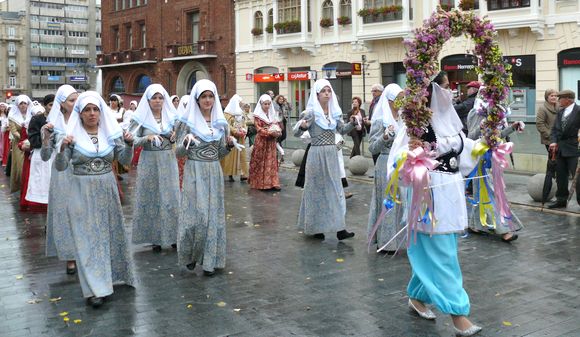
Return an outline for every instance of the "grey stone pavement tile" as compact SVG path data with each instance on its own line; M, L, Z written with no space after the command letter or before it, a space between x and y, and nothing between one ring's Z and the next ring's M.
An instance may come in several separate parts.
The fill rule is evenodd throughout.
M295 226L302 191L293 185L297 170L287 162L281 170L282 191L275 193L250 190L244 182L225 183L228 245L227 269L211 278L178 270L176 251L169 248L156 255L147 244L133 247L136 271L139 281L135 288L118 286L102 308L96 310L86 306L76 276L66 276L64 263L45 256L44 215L17 212L17 194L9 195L6 176L0 178L0 336L240 336L261 337L284 336L453 336L451 319L435 310L438 315L436 322L422 321L406 308L406 286L411 272L404 252L392 258L366 252L366 227L372 180L367 177L349 177L349 191L356 195L347 201L347 225L357 233L354 239L338 242L334 237L322 242L303 236ZM526 176L507 174L506 179L509 200L516 200L513 209L526 226L517 241L507 244L488 236L470 236L461 239L459 248L465 286L472 303L471 319L485 328L479 336L580 336L579 284L580 276L580 220L573 204L567 212L541 212L526 194ZM130 235L134 171L125 175L124 187L127 197L124 207L127 231ZM70 320L67 325L59 314L66 311ZM75 318L83 321L75 325Z

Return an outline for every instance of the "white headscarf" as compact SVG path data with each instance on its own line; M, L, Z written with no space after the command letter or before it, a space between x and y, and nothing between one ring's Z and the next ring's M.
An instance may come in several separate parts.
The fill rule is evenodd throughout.
M131 105L135 105L135 109L136 109L139 103L135 100L131 100L133 101L130 101L129 107L130 109Z
M431 107L433 113L431 119L431 125L436 135L439 136L447 137L459 135L463 126L453 106L453 102L452 101L453 95L451 91L440 87L437 83L432 82Z
M45 109L40 102L37 101L33 101L32 104L31 114L31 118L36 115L45 112ZM29 119L28 123L30 121Z
M394 101L399 94L403 91L399 85L395 83L391 83L385 87L377 104L377 108L374 111L372 116L371 121L374 122L378 120L382 120L384 127L387 128L391 125L395 127L395 132L400 126L399 121L395 120L393 113L389 105L389 101Z
M157 134L167 134L171 132L177 117L177 113L170 97L166 90L165 90L161 84L152 84L147 87L137 108L132 115L132 119L142 126L152 131ZM161 128L156 121L150 108L149 101L156 93L160 93L164 98L162 109Z
M27 127L29 121L32 116L32 102L30 98L26 95L19 95L16 99L16 103L12 107L9 113L8 118L10 120L17 124L17 125ZM27 102L28 104L26 113L24 118L22 115L18 106L22 102Z
M79 95L74 107L68 123L66 127L66 134L74 137L74 148L86 156L91 157L100 157L105 156L114 150L114 140L123 136L123 131L111 112L109 107L103 99L97 92L92 91L88 91ZM95 104L100 110L100 118L98 128L98 140L99 150L98 152L90 137L82 124L80 113L89 104Z
M224 112L228 113L234 116L241 116L243 115L243 111L241 107L240 106L240 102L242 102L242 97L237 94L234 94L231 98L228 104L224 110Z
M278 114L274 108L273 103L271 104L267 115L262 108L261 103L268 101L272 102L271 96L267 94L263 94L259 99L255 107L253 114L255 118L258 118L268 124L275 123L279 121Z
M306 108L307 111L311 111L314 113L315 123L324 130L333 130L336 128L337 122L342 116L342 112L336 95L329 81L325 79L319 79L314 84L313 90L311 90L309 99ZM318 99L317 95L326 85L331 89L332 93L329 103L329 121L326 117Z
M183 120L190 128L192 133L206 142L209 142L221 139L228 125L223 113L221 105L219 101L219 96L215 85L211 80L203 79L196 82L191 91L191 96L195 97L195 101L189 103L185 111ZM210 91L214 94L215 100L211 112L211 129L207 124L198 104L199 97L206 91Z
M76 89L69 85L63 85L58 88L52 107L47 118L47 122L52 123L54 127L54 131L58 133L64 134L66 131L66 124L63 113L61 111L61 104L65 102L70 95L77 92Z
M190 99L190 95L185 95L181 97L177 111L178 119L182 120L183 122L184 118L184 115L186 111L186 109Z

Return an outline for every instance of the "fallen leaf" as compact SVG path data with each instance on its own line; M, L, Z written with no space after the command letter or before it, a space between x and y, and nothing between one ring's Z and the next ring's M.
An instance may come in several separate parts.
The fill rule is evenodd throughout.
M512 323L508 321L504 321L501 323L505 326L512 326Z
M242 310L238 308L235 308L234 310L233 308L234 312L239 312Z
M206 294L207 299L211 298L210 297L209 293L207 296Z
M18 275L17 274L16 279L19 280L23 279L24 276L22 275Z
M222 301L219 302L215 304L219 307L225 307L226 305L226 303Z
M54 303L59 301L63 299L60 297L56 297L58 298L52 298L48 300L53 303Z
M341 263L345 261L344 260L343 258L337 258L336 261L337 263Z
M254 227L260 227L260 224L254 224Z
M326 263L324 261L320 263L320 265L324 265Z
M303 234L303 231L298 231L299 234Z
M28 300L27 303L30 304L36 304L42 302L42 299L30 299L32 300Z
M69 320L69 317L64 317L63 320L65 322L69 322L70 318Z
M310 280L312 278L308 277L307 276L306 280Z
M232 275L234 273L230 271L230 272L227 273L230 275Z
M172 274L169 275L171 276L169 277L174 278L174 275Z
M502 295L500 293L496 293L495 296L498 297Z
M72 321L76 324L78 324L82 322L82 320L80 319L76 319Z
M308 306L306 306L305 309L307 311L311 310L312 309Z
M383 278L379 278L378 281L382 282L385 280Z
M193 308L192 307L192 304L188 304L187 307L189 309Z
M337 253L337 250L334 250L331 252L336 253Z
M66 312L61 312L59 315L62 317L66 316L70 313Z

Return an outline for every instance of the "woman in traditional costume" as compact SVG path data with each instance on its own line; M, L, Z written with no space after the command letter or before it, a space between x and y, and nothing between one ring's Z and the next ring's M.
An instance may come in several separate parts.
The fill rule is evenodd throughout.
M190 95L185 95L180 98L180 103L177 109L178 120L176 123L175 129L178 135L180 134L181 127L184 127L185 123L184 120L186 109L190 99ZM186 156L183 157L177 156L178 169L179 175L179 185L181 191L182 189L183 181L184 167L187 160Z
M27 212L36 212L43 213L47 211L48 195L50 180L50 176L51 162L46 163L42 160L40 155L41 141L40 130L45 120L45 109L39 102L33 101L30 120L26 123L25 131L21 135L21 140L19 144L20 149L24 152L24 158L21 181L21 190L19 206L20 211ZM50 95L54 100L54 95Z
M475 142L465 137L461 130L463 126L453 107L452 100L453 95L448 88L449 82L446 74L441 72L428 87L429 94L427 104L433 112L430 123L421 139L415 139L410 150L406 127L402 128L394 141L387 165L390 176L394 170L393 165L404 152L422 147L427 151L435 151L436 160L440 163L433 170L429 170L430 186L433 203L433 214L436 220L435 224L421 214L416 223L408 225L411 231L408 236L410 241L407 253L411 265L412 275L407 290L409 296L408 307L424 319L433 320L437 316L425 305L433 303L441 312L451 315L457 336L470 336L482 331L480 327L470 322L467 317L470 311L469 297L463 287L463 281L457 253L458 236L467 228L467 211L464 192L466 187L462 177L467 174L476 166L476 159L471 155ZM418 211L409 207L408 212ZM416 208L422 205L411 205Z
M8 158L8 154L10 150L9 132L8 121L8 110L9 106L4 102L0 102L0 162L1 166L6 166Z
M62 197L68 194L69 183L72 178L72 169L70 165L63 171L56 170L56 164L53 160L55 156L55 149L60 150L61 144L66 134L67 124L73 111L74 105L79 95L75 88L69 85L62 85L57 90L53 104L47 118L47 123L41 128L42 140L41 157L44 162L52 162L48 199L48 207L46 227L46 255L50 257L57 256L60 261L67 261L66 273L71 275L76 273L75 254L75 244L72 234L72 225L66 207L68 203L67 198Z
M134 146L141 146L143 149L141 153L137 170L136 189L134 201L133 225L132 238L134 244L152 243L154 252L160 252L162 248L176 244L177 236L178 219L176 215L179 210L179 180L178 169L173 148L176 138L174 127L177 120L177 114L167 91L159 84L151 84L145 91L137 109L133 115L133 119L129 128L134 136Z
M28 96L24 95L19 95L16 100L16 104L10 111L8 116L9 122L9 128L11 136L11 161L10 180L11 194L21 189L21 182L22 170L24 162L24 151L19 147L19 143L27 139L26 128L32 116L32 102Z
M249 174L249 183L251 188L263 190L274 190L278 191L281 189L278 175L279 165L277 158L277 150L276 146L278 137L281 135L282 127L280 120L272 104L272 99L269 95L265 94L260 97L254 111L254 123L257 133L251 155Z
M373 115L369 140L369 151L374 155L378 155L377 161L375 165L374 186L370 203L370 207L368 223L368 232L370 243L375 243L388 254L393 254L399 249L404 241L404 237L402 235L387 246L383 246L405 226L402 220L403 208L397 205L391 205L392 210L381 218L381 213L386 210L384 203L385 195L385 191L387 187L387 163L391 146L398 131L402 126L402 122L397 109L394 107L395 99L403 96L403 91L398 84L393 83L386 86L378 102Z
M184 169L183 188L179 218L178 243L178 261L180 266L186 266L190 271L194 269L197 263L202 264L205 276L212 276L217 270L225 268L226 256L226 229L224 199L224 186L223 175L219 160L227 154L233 145L233 139L229 136L228 125L219 102L219 97L215 83L204 79L197 82L192 88L190 101L183 116L177 148L177 156L188 156Z
M230 135L234 137L239 144L244 144L247 132L247 120L240 105L242 99L239 95L235 94L230 100L224 111L224 115L229 125ZM233 176L240 176L240 181L243 181L247 180L248 174L248 166L246 158L246 152L244 148L240 151L233 151L223 158L220 163L222 167L224 175L229 176L229 181L233 183L234 179Z
M100 95L95 92L89 91L80 94L66 127L66 136L63 140L60 153L57 154L55 161L57 169L62 172L72 165L72 175L67 184L67 192L58 197L66 199L67 204L66 208L72 225L72 234L76 250L76 261L83 295L90 306L97 307L102 305L105 297L113 294L113 284L123 283L133 285L133 266L124 225L123 214L112 165L114 159L118 159L122 165L131 162L133 137L129 132L124 133Z
M345 217L346 211L346 202L343 188L341 182L341 176L335 134L339 133L343 135L351 131L354 126L351 122L345 125L342 120L342 111L331 85L327 80L322 79L315 82L305 111L294 128L295 137L299 137L307 130L311 138L311 147L309 151L305 169L305 181L298 222L298 227L303 230L306 235L313 235L317 238L324 239L325 233L336 232L337 238L341 240L353 237L354 233L346 231Z

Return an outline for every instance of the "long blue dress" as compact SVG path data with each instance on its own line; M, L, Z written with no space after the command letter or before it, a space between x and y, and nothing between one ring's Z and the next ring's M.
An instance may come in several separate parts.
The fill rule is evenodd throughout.
M335 133L345 134L351 131L354 127L351 123L345 124L339 119L335 130L326 130L317 125L314 121L313 112L307 111L304 113L303 120L312 121L308 130L311 137L311 146L306 164L304 189L298 219L298 227L303 230L304 234L311 235L321 233L337 232L345 229L346 202L341 179L337 149L335 141ZM294 129L295 137L299 137L305 132L298 127L300 120Z
M224 268L226 260L226 227L224 201L224 186L223 175L219 160L229 153L230 149L227 147L225 139L227 131L220 140L205 142L200 139L201 143L197 146L192 142L186 151L182 141L190 131L189 125L182 124L180 136L177 145L177 156L187 156L188 159L185 164L182 190L181 208L179 214L178 243L178 264L183 267L194 262L203 265L203 271L212 272L216 269Z
M72 235L75 247L77 268L82 290L84 297L104 297L113 293L113 284L122 283L134 285L133 264L128 245L127 235L124 226L123 216L116 179L112 170L112 164L114 159L125 165L131 162L133 150L119 138L115 142L115 150L101 157L87 157L72 146L67 148L55 157L56 168L61 171L72 165L72 175L67 183L68 192L62 196L67 204L66 209L72 224Z
M57 256L59 260L68 261L75 259L75 249L70 220L66 211L67 199L61 197L68 193L68 184L72 176L72 170L69 166L65 171L58 171L54 161L51 170L46 228L46 255L50 257ZM41 160L48 161L51 157L57 145L64 135L53 132L51 135L48 143L43 143L41 150Z
M367 233L370 233L384 208L383 201L385 197L385 190L388 184L387 175L387 163L393 139L384 140L383 136L385 131L385 127L382 120L378 120L371 125L369 144L369 151L374 155L379 155L375 165L374 184L370 205ZM404 208L397 205L385 216L379 225L372 243L377 243L378 248L382 247L402 229L405 225L403 218ZM401 234L384 249L388 251L394 251L404 246L402 244L405 240L405 235Z
M136 189L134 205L132 241L136 244L149 243L165 247L177 243L178 214L180 198L178 166L173 149L173 145L168 138L162 137L163 141L159 147L147 140L147 136L156 134L147 128L139 127L135 134L134 146L143 146L137 169Z

